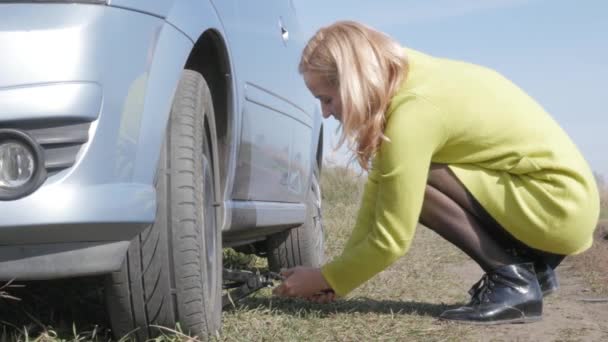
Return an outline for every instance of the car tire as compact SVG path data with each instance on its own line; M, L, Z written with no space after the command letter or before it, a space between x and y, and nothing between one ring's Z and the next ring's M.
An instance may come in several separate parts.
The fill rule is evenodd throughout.
M205 79L196 71L184 70L174 100L161 153L156 177L157 209L155 222L135 238L131 243L121 269L108 275L105 282L106 303L113 332L117 339L130 333L135 334L138 340L143 341L161 334L158 325L175 330L178 321L182 332L199 336L217 336L221 325L222 266L221 251L221 233L216 222L215 195L210 138L214 128L212 99Z
M325 262L324 243L324 230L321 212L321 202L320 173L318 167L314 166L312 180L307 199L307 215L305 223L298 227L269 236L265 242L265 250L268 261L268 266L271 271L277 272L284 268L289 268L297 266L319 267Z

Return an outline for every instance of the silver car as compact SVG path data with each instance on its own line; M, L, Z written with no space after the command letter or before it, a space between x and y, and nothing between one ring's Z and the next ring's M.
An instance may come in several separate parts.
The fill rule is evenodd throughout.
M216 334L221 325L222 247L232 247L268 256L270 270L301 264L320 265L323 257L323 234L320 216L319 172L322 158L322 130L318 102L310 95L296 69L303 42L293 3L289 0L158 0L0 1L0 280L29 280L106 274L105 292L113 330L118 337L135 329L140 339L155 335L149 325L174 326L179 321L183 330L195 334Z

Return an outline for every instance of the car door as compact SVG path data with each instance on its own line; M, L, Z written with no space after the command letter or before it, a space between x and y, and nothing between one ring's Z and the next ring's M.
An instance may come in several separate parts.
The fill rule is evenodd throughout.
M293 91L284 89L290 86L284 81L286 72L290 68L297 68L297 62L291 57L287 59L285 46L287 38L281 28L281 5L287 0L269 0L262 2L239 0L213 1L221 17L232 16L230 20L223 20L227 33L236 73L238 97L242 99L241 114L240 141L232 195L234 200L250 200L284 202L292 201L289 188L290 182L290 163L293 156L292 148L294 129L294 113L298 110L289 99Z
M315 121L314 114L319 102L311 95L298 71L298 66L301 54L306 42L301 30L293 0L280 1L280 24L283 35L287 35L283 45L283 59L290 62L285 65L282 83L286 85L280 89L285 92L280 94L288 99L295 109L292 113L293 122L292 149L292 156L290 160L289 177L287 185L291 201L305 201L308 191L308 185L310 178L312 161L316 156L316 150L312 148L313 144L313 133L315 129L315 122L319 125L320 115Z

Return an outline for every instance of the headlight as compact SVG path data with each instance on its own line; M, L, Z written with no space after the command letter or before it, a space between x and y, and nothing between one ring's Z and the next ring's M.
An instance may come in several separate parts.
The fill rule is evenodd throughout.
M0 143L0 187L4 188L13 189L22 186L26 183L31 180L34 174L35 160L35 156L29 147L18 141L10 141Z
M0 129L0 200L11 200L26 196L37 189L43 182L46 178L46 171L44 167L44 160L41 148L33 139L23 132L11 129Z

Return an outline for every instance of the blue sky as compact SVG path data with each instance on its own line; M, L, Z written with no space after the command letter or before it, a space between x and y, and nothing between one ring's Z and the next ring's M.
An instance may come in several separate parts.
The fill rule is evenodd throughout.
M341 19L358 20L389 34L407 46L439 56L464 60L494 68L515 82L544 106L566 131L577 145L594 170L608 176L608 1L602 0L567 1L563 0L399 0L370 1L357 0L294 0L306 40L320 27ZM326 121L326 141L338 141L332 136L337 126L337 121ZM333 155L337 160L344 160L343 151ZM331 146L326 145L325 156L331 155Z

